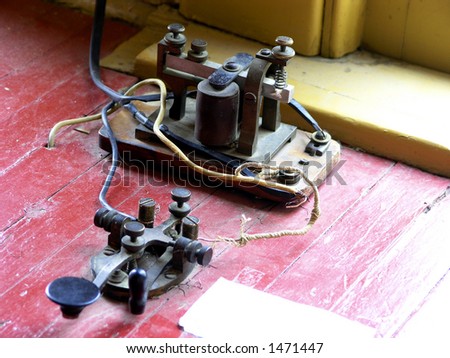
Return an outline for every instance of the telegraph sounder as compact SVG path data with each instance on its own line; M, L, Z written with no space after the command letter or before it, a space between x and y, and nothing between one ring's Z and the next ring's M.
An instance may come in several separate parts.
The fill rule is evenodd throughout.
M171 91L167 101L169 108L159 129L194 162L203 168L230 174L234 173L238 167L244 164L245 168L240 173L244 176L259 178L285 185L307 198L313 192L298 172L282 168L295 167L304 172L317 186L324 180L340 159L340 145L324 130L319 125L300 103L293 98L295 88L287 82L286 66L295 53L291 47L293 40L286 36L277 36L273 49L263 48L253 56L243 52L234 55L221 64L210 61L206 41L202 39L192 39L189 51L185 51L187 41L182 24L169 24L169 31L157 45L157 75ZM111 125L116 135L118 146L124 158L156 161L160 163L167 163L187 172L194 172L156 136L152 129L160 108L153 103L136 102L117 112L111 120ZM296 200L292 194L280 188L244 183L232 176L216 177L228 186L232 186L271 200L289 203ZM311 134L281 121L281 104L292 109L314 129ZM108 132L103 128L100 132L100 146L107 151L111 150ZM261 164L252 169L252 163L264 164L268 167L277 167L281 170L261 169ZM206 181L210 174L205 174Z

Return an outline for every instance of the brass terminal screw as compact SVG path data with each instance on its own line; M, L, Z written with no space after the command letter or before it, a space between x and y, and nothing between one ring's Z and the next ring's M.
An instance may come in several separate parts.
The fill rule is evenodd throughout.
M186 42L186 38L184 34L185 28L182 24L176 23L171 23L173 24L169 24L167 28L170 32L165 35L164 39L166 42L177 47L182 47Z
M275 46L272 50L272 54L278 59L288 60L293 57L295 56L295 51L290 47L288 46L292 46L293 42L293 38L286 36L278 36L275 41L278 45L279 46Z
M208 57L208 53L206 50L207 46L207 42L205 40L199 39L194 39L191 43L191 50L188 51L188 59L192 61L200 63L206 61Z
M275 41L279 45L272 48L272 55L278 60L285 63L279 63L275 71L275 82L274 87L277 92L283 89L287 86L287 74L285 68L285 66L288 60L295 56L295 51L290 47L293 43L293 38L286 36L278 36Z

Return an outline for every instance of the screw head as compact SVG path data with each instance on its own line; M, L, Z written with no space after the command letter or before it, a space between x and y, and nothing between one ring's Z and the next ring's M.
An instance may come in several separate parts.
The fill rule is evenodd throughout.
M275 40L276 43L281 46L292 46L292 45L294 42L292 38L287 36L278 36Z
M205 40L201 39L194 39L191 43L191 48L194 52L199 53L203 52L205 51L207 47L207 43Z
M182 33L186 30L185 29L184 25L183 25L179 23L170 23L167 28L169 31L169 32L173 33L174 37L177 38L178 34Z
M279 46L275 46L272 50L272 53L275 58L282 60L288 60L291 58L295 56L295 51L290 47L293 43L293 39L291 37L285 36L278 36L275 41L278 45Z
M191 192L187 189L183 188L174 188L171 192L171 196L173 200L179 204L181 204L190 200L191 196Z
M183 47L183 46L186 42L186 38L183 34L184 30L185 32L185 27L181 24L177 23L173 23L167 26L169 31L170 32L165 35L164 39L166 42L176 47Z
M237 72L240 68L241 66L236 62L231 61L224 64L223 67L226 71L233 72Z
M124 224L124 233L129 236L133 238L135 238L143 235L145 231L145 225L137 221L130 221Z

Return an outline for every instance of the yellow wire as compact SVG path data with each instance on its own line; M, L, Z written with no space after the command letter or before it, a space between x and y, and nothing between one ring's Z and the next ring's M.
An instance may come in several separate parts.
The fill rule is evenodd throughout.
M99 119L102 116L99 114L89 116L85 117L81 117L73 119L64 120L57 123L51 130L49 134L47 147L52 149L55 145L55 138L57 133L62 127L70 125L82 123Z
M47 147L51 148L55 147L56 133L62 128L66 126L78 124L101 119L101 112L96 114L87 116L64 120L59 122L53 127L49 133ZM138 89L146 85L151 84L148 80L143 80L128 88L124 95L129 95L134 93ZM117 110L120 106L114 106L111 110L106 113L111 114Z

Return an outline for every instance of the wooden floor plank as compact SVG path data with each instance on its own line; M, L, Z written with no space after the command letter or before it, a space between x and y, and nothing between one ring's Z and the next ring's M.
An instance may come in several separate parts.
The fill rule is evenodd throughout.
M17 331L18 336L34 336L50 323L47 319L42 319L41 306L46 307L45 312L50 321L56 317L60 317L59 308L45 297L44 290L47 284L57 277L70 275L81 276L91 279L90 268L90 257L95 253L101 251L106 244L108 234L102 229L93 227L93 216L99 205L97 198L98 187L105 175L101 169L103 163L99 163L45 202L45 211L39 211L35 216L20 221L7 235L2 249L3 253L3 260L10 263L4 273L6 278L2 283L2 290L8 309L2 312L3 317L7 316L12 325L3 326L4 334L11 335L20 327ZM143 188L137 186L135 181L130 181L131 192L124 189L114 192L115 203L128 200L133 202L133 210L136 206L135 193ZM27 314L17 317L13 312L21 306L27 306ZM30 296L41 302L39 306L27 305ZM120 209L132 211L127 205L121 205ZM45 245L39 246L35 243L45 241ZM27 325L31 325L31 331L27 331ZM73 325L70 321L62 319L66 323ZM23 294L26 290L31 296ZM19 260L12 260L12 258L22 258ZM92 182L96 185L85 185ZM83 335L83 330L77 333Z
M377 261L360 276L332 308L335 311L350 318L367 323L378 328L378 333L383 336L395 336L411 316L450 269L450 241L447 236L450 213L450 197L445 197L442 201L435 205L428 211L419 215L413 223L402 233L383 254L378 256ZM428 330L435 331L437 335L442 328L429 322Z
M410 318L401 328L399 332L397 332L396 337L406 340L412 341L435 342L445 342L448 336L447 330L443 329L448 323L448 317L450 317L450 307L448 304L448 297L450 297L450 269L441 281L440 280L423 302L412 312Z
M6 193L3 204L4 208L0 217L0 228L7 227L23 216L25 211L35 203L46 198L89 167L98 159L99 150L93 133L94 142L90 142L91 149L78 152L66 151L60 159L57 152L47 153L42 148L46 144L50 129L59 121L88 114L106 102L106 96L94 86L89 76L87 56L89 47L90 27L92 20L89 16L76 13L68 20L64 21L73 11L52 6L44 15L46 26L61 34L57 40L49 41L54 37L51 30L41 32L41 39L49 38L48 49L49 53L32 51L27 51L27 46L20 48L26 53L35 52L31 65L25 67L20 61L14 63L15 70L1 80L0 91L7 93L0 97L0 134L3 138L0 145L3 154L0 158L0 180ZM103 52L109 52L127 36L131 36L135 30L124 25L112 26L108 20L106 25ZM128 86L134 82L135 78L110 71L104 71L102 75L106 83L118 89ZM54 176L58 164L66 169ZM31 43L39 47L39 42L32 38ZM76 150L78 144L72 144L72 150ZM66 14L60 18L60 11ZM54 163L50 157L57 158ZM29 185L31 180L35 186ZM68 130L67 126L61 132Z
M23 16L26 18L30 19L41 16L47 12L55 10L55 6L49 2L45 1L35 0L19 0L11 1L7 0L2 2L2 7L5 11L14 12L13 16Z
M449 183L448 179L433 176L415 169L399 164L357 205L353 208L323 236L321 240L307 251L282 275L270 286L269 292L300 302L324 308L330 309L345 295L350 294L355 284L368 269L377 263L381 256L396 243L398 239L431 202L445 191ZM383 307L375 305L369 307L379 315ZM376 322L368 320L366 324L377 326ZM344 314L354 317L349 311ZM381 289L378 285L375 289Z
M67 132L64 138L60 137L60 146L50 150L43 146L47 138L33 138L35 149L20 155L24 156L15 162L11 159L15 151L11 148L10 157L11 165L0 177L0 182L4 190L3 205L4 210L0 213L0 227L4 229L25 215L28 209L32 208L34 204L46 199L104 157L106 153L97 147L97 131L99 124L94 122L85 128L92 128L92 133L88 135L72 131ZM46 132L41 128L41 133Z
M73 13L68 17L68 9L59 8L44 2L28 1L21 0L16 2L2 2L1 8L0 19L2 25L0 29L0 35L2 39L0 43L0 62L7 65L16 70L24 67L35 60L44 57L47 52L66 39L67 33L72 34L82 28L87 29L90 19L77 13ZM59 17L63 21L58 20Z
M0 128L0 134L3 139L0 145L3 155L0 159L0 175L19 165L18 163L31 153L47 144L49 132L55 124L62 120L86 115L95 110L100 110L99 106L106 103L106 99L104 95L93 88L84 71L73 75L67 82L62 83L51 92L44 96L37 98L30 103L26 101L26 107L13 113L5 120ZM112 84L123 86L131 85L135 79L112 73L107 77ZM80 91L79 95L73 92L74 85ZM58 135L68 128L61 129Z
M1 62L17 71L27 71L30 67L39 63L51 70L51 65L58 65L54 63L50 64L45 61L63 48L66 52L66 56L60 55L59 62L70 61L72 56L76 59L83 57L82 65L87 65L87 54L92 24L92 17L74 10L39 1L35 2L26 1L24 5L11 8L10 4L2 4L0 36L3 40L0 44L0 56ZM105 23L102 51L107 54L136 31L127 25L115 21L113 27L108 19ZM65 69L70 72L70 66ZM40 4L33 7L34 3Z

